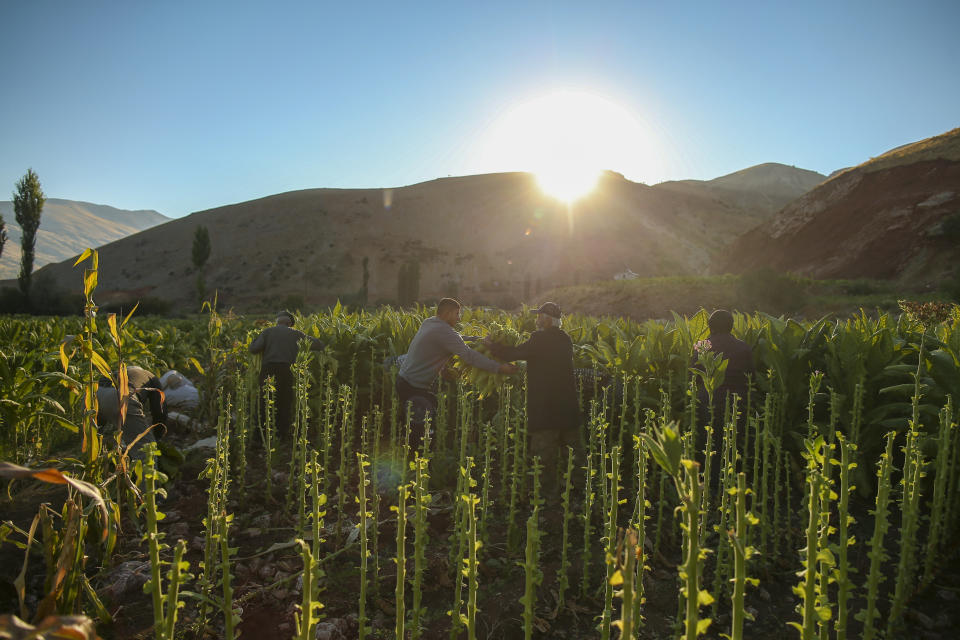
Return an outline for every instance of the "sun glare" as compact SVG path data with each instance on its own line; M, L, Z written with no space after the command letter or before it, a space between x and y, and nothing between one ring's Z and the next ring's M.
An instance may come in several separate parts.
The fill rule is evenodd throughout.
M598 95L581 91L557 91L519 104L504 115L490 129L485 141L485 165L533 172L541 188L546 194L569 203L588 194L593 190L602 171L608 169L625 173L637 165L637 157L650 153L647 130L632 113L612 101Z

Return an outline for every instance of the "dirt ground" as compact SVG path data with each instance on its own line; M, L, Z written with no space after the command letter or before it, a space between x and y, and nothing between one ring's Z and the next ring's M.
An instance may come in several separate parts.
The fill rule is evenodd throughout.
M229 507L236 515L229 543L238 548L232 567L235 602L243 620L239 628L240 638L291 638L294 633L294 613L301 597L298 579L301 566L297 548L287 545L294 537L282 514L284 498L278 490L271 504L258 482ZM602 574L592 575L586 595L580 595L580 554L583 538L582 525L574 519L570 527L572 554L571 585L563 606L558 608L556 574L560 562L562 517L559 508L546 507L541 521L543 585L539 586L535 638L599 638L598 623L603 607ZM499 516L491 522L489 539L481 550L478 638L523 638L522 606L519 601L525 585L521 554L507 553L505 517ZM153 618L150 597L141 591L148 572L146 546L128 524L111 566L93 581L115 621L97 628L104 639L151 639ZM336 533L336 495L327 504L322 591L324 621L317 637L335 640L358 638L359 545L348 536L354 528L356 507L351 503L351 520L342 524L340 537ZM425 640L448 638L454 590L448 555L452 508L451 489L433 482L423 596ZM786 622L801 620L792 588L798 583L799 551L795 562L759 558L751 563L749 575L760 578L760 587L748 590L746 603L755 620L746 622L745 637L760 640L777 640L798 635ZM197 478L204 465L204 453L190 454L159 509L168 515L160 524L169 545L182 538L187 541L191 574L199 573L208 482ZM928 640L952 639L960 621L960 555L956 548L930 587L911 598L904 628L894 637ZM678 612L677 535L665 537L661 552L649 558L644 583L643 625L639 637L645 640L675 637L673 625ZM372 638L394 637L395 542L395 513L389 510L390 496L383 496L378 515L380 576L369 584L368 623ZM3 517L27 528L39 502L62 500L62 489L37 485L15 493L16 501L0 504ZM20 566L23 552L8 544L0 548L3 578L0 582L0 611L17 612L17 599L11 583ZM857 540L850 559L860 572L853 579L860 585L869 566L864 541L870 537L866 512L858 513ZM42 559L34 556L27 578L28 606L35 606L43 583ZM195 637L196 602L188 600L178 624L185 638ZM706 638L718 638L730 629L723 605ZM248 455L248 483L265 474L261 454ZM222 615L210 615L206 637L223 638ZM801 524L799 515L790 531L777 532L800 548ZM413 576L413 524L408 527L408 577ZM602 566L599 534L595 532L593 567ZM894 559L897 525L893 522L887 545ZM851 613L863 606L860 591L851 602ZM859 623L851 618L850 637L859 637ZM120 574L129 566L139 569L130 580ZM887 586L892 585L896 565L889 562ZM407 583L407 613L412 605L412 586ZM284 475L278 471L276 486L286 486ZM712 578L708 573L702 585L709 589ZM282 548L264 554L275 543ZM614 601L615 620L619 603Z

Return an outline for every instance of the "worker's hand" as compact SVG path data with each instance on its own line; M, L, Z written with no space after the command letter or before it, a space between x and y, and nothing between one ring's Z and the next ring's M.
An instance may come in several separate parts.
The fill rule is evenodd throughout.
M459 372L451 367L444 367L441 371L441 375L445 380L456 381L459 377Z
M513 374L517 372L518 368L515 364L505 363L500 366L498 373L503 374Z

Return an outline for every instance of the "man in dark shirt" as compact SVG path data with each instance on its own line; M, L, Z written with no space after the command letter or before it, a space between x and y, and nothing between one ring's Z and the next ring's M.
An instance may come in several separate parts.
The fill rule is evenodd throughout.
M508 361L527 360L527 413L530 448L533 454L540 456L544 467L543 484L546 493L554 493L561 449L571 445L575 450L579 448L581 419L573 370L573 351L571 338L561 329L561 310L554 302L547 302L532 311L537 314L537 329L525 343L515 346L488 343L496 358Z
M748 385L747 376L754 374L753 353L749 345L731 334L734 323L733 315L728 311L720 309L713 312L708 320L710 351L721 355L728 362L723 383L714 391L714 403L715 417L718 421L723 418L725 404L728 398L732 401L733 394L739 395L741 399L740 410L744 408L742 403L746 400ZM706 391L701 385L700 392L700 405L709 412Z
M719 354L727 361L727 365L723 382L713 393L712 414L708 393L700 380L698 382L698 424L695 432L696 438L697 459L702 465L705 461L704 452L707 440L706 425L713 427L711 473L710 484L714 488L719 485L722 464L718 460L722 445L722 427L728 400L732 408L734 394L739 395L737 427L737 447L742 448L744 441L745 405L748 389L748 376L754 372L752 348L743 341L732 336L734 321L732 314L725 310L717 310L708 318L709 338L709 351ZM695 359L694 366L699 367ZM748 452L741 451L742 456Z
M259 415L263 416L263 383L268 376L274 376L276 389L275 403L276 409L276 428L278 434L285 435L290 432L291 414L293 399L293 378L290 366L295 362L299 349L299 342L304 339L311 341L311 350L317 351L322 350L324 345L319 339L308 336L302 332L293 328L295 322L292 314L287 311L280 311L277 316L275 326L265 329L250 343L249 352L263 355L259 377L261 410Z

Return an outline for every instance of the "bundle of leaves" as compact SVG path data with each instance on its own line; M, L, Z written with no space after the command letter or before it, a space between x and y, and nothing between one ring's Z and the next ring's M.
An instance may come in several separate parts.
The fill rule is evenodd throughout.
M505 376L471 366L456 356L450 367L464 383L468 384L478 391L480 398L491 395L499 389L503 383ZM514 346L523 341L523 336L513 328L499 323L493 323L486 327L478 327L477 335L481 333L495 343L503 345ZM476 341L471 345L474 350L498 362L504 362L497 358L488 346L482 342Z

